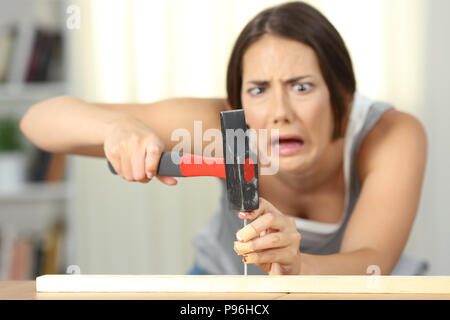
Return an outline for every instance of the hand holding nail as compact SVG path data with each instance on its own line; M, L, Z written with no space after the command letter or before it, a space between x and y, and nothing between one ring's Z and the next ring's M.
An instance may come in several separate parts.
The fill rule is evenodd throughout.
M295 220L291 217L283 214L265 199L260 198L260 205L258 209L239 213L239 218L243 219L254 220L236 233L237 240L234 244L234 249L238 255L244 255L243 261L246 263L254 263L263 270L269 274L300 274L300 234L296 228Z

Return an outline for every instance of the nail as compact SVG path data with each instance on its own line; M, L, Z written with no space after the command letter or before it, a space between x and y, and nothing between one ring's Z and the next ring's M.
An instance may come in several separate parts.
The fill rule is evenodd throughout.
M235 242L234 248L235 246L235 251L240 255L246 254L253 251L252 244L251 242Z
M234 242L234 247L237 251L239 247L241 242L235 241Z
M243 261L248 264L249 263L256 263L255 257L256 258L255 254L248 254L250 255L245 255Z
M247 217L248 216L247 213L243 212L239 212L239 215L242 217Z
M148 179L152 179L153 175L151 173L147 173L147 177Z
M247 241L252 239L258 236L258 234L254 228L251 224L248 224L248 225L238 231L236 235L237 239L241 241Z

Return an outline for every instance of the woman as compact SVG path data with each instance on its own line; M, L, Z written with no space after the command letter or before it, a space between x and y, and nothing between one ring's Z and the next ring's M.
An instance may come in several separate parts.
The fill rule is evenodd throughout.
M426 137L423 127L417 119L386 104L370 100L355 93L356 85L350 56L341 37L328 20L314 8L302 2L291 2L265 10L249 22L236 41L228 67L227 82L228 99L173 99L147 104L93 104L71 97L58 97L34 105L22 119L21 126L24 133L34 144L47 151L107 157L121 177L129 181L149 182L155 177L167 185L176 185L175 178L156 176L157 165L162 151L169 151L175 143L169 137L175 128L187 128L193 132L193 121L201 118L203 129L220 128L219 111L243 107L248 127L255 129L279 129L279 171L273 175L260 175L260 208L237 216L228 212L224 194L221 209L196 239L195 273L228 274L242 274L242 260L249 265L249 274L364 274L373 266L383 274L390 274L396 265L407 241L417 211L426 160ZM241 219L248 219L251 223L236 233L241 225Z

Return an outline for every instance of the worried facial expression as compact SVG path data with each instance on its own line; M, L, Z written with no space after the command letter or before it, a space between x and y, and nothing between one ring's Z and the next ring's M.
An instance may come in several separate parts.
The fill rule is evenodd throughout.
M326 149L331 143L333 128L333 118L328 87L324 81L316 55L313 49L301 42L271 35L264 35L247 49L243 58L243 67L241 97L243 107L248 125L254 129L267 129L270 133L272 129L279 129L279 144L269 142L268 148L278 149L279 159L279 170L284 171L301 171L306 170L323 155Z

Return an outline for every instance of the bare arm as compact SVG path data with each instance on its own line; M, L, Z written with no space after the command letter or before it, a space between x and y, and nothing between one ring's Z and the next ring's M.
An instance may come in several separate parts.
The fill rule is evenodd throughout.
M358 159L359 172L363 186L360 195L345 232L340 252L336 254L320 256L318 255L302 254L302 274L366 274L369 265L375 265L379 267L382 274L390 274L395 266L407 242L418 208L426 160L426 135L423 127L415 118L404 113L392 110L389 115L385 114L364 140Z
M24 116L21 121L20 127L27 138L38 147L49 152L76 154L105 157L104 144L106 132L119 122L138 121L152 130L163 141L165 150L170 149L175 142L170 140L172 131L177 128L187 128L192 134L194 126L194 120L202 120L203 130L210 128L220 128L219 112L225 110L226 104L224 99L181 98L170 99L148 104L113 104L91 103L69 96L62 96L40 102L32 106Z
M188 130L191 138L194 137L194 120L202 120L202 130L220 127L220 121L219 112L226 109L225 99L202 99L188 98L171 99L148 104L111 104L91 103L72 97L65 96L47 100L32 106L22 119L20 125L21 129L30 141L43 150L55 153L67 153L93 156L106 157L112 165L119 176L128 181L148 182L154 177L169 185L177 184L173 177L160 177L157 173L161 152L170 150L177 141L171 141L171 136L174 129L183 128ZM192 148L184 151L193 152Z

